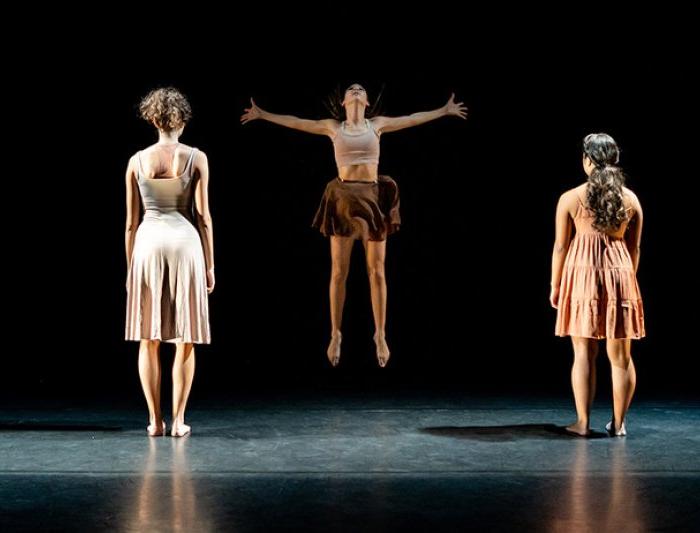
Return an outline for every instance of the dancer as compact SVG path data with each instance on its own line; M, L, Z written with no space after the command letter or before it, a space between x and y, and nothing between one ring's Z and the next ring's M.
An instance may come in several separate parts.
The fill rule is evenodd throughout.
M128 274L125 340L139 341L139 373L149 412L148 434L152 436L166 435L166 425L160 408L161 370L159 351L161 342L175 343L175 356L172 370L173 390L171 435L179 437L189 434L192 428L185 423L185 410L195 371L195 344L208 344L210 340L208 312L208 295L214 288L213 228L208 203L209 172L206 154L178 141L191 115L190 104L177 89L170 87L153 90L140 102L141 117L158 129L159 141L131 157L126 173L126 222L125 243ZM144 210L143 221L139 219L142 205Z
M341 330L347 277L354 240L361 240L365 251L367 271L369 278L375 329L374 337L378 365L385 367L391 354L385 337L387 291L384 270L387 236L398 230L400 223L398 186L392 178L378 173L380 134L419 125L446 116L466 117L466 107L461 103L455 102L453 93L445 105L435 110L398 117L371 116L367 91L359 84L352 84L344 93L342 100L335 108L344 110L334 118L319 120L300 119L294 116L273 114L258 107L251 97L251 107L244 110L241 120L243 124L259 119L306 132L330 137L334 146L338 175L328 183L312 225L324 235L329 236L332 267L330 283L331 337L326 356L334 367L339 363L342 337Z
M636 277L639 260L643 217L641 205L635 194L624 186L624 175L618 166L619 148L609 135L599 133L586 136L583 145L583 167L588 179L585 183L560 195L556 213L556 235L553 253L550 303L557 311L556 336L572 336L574 359L571 377L578 419L565 429L572 434L586 437L590 433L589 417L595 391L596 379L595 363L598 350L598 339L606 339L607 354L611 364L613 392L613 419L605 426L609 435L626 436L625 418L636 386L636 374L631 355L631 340L645 337L645 331L642 301ZM572 224L576 235L571 239Z

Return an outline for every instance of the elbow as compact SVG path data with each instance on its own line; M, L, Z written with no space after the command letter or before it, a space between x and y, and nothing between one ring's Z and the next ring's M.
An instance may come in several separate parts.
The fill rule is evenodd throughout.
M213 224L211 216L209 214L203 215L199 215L198 213L197 218L197 223L200 229L205 230L209 230L212 228L212 224Z
M568 242L567 244L555 242L553 250L555 254L556 254L560 255L565 253L568 249Z

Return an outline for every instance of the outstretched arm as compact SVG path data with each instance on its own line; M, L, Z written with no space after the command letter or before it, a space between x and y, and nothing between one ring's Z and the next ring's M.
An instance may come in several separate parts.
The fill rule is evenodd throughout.
M552 258L551 286L550 303L554 308L558 308L559 302L559 292L563 268L566 256L571 240L571 236L570 197L566 193L561 196L557 206L555 222L555 240Z
M376 130L381 133L395 131L419 125L446 116L457 116L463 119L467 119L467 109L462 102L454 102L454 94L453 92L447 103L443 106L437 109L430 111L414 113L410 115L398 117L393 117L377 116L371 120Z
M199 232L202 243L204 254L206 270L207 288L208 293L213 292L215 283L214 267L213 226L212 219L209 208L208 193L209 172L208 161L206 154L198 150L194 163L194 172L199 176L195 188L195 209L197 228Z
M332 119L314 120L304 119L290 115L281 115L268 112L257 106L251 97L251 107L244 109L244 113L241 117L242 124L259 119L268 121L279 125L313 134L333 136L338 128L338 122Z
M133 250L136 232L138 228L140 220L140 200L138 186L136 182L136 166L135 157L131 157L126 172L126 215L125 238L125 248L127 269L129 268Z

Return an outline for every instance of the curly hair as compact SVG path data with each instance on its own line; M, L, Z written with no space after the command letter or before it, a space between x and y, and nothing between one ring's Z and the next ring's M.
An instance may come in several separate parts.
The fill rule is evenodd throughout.
M593 227L599 231L604 232L617 230L623 222L627 221L627 215L623 201L623 187L625 183L625 176L621 168L617 166L620 150L612 137L604 133L597 133L586 136L583 142L583 153L596 166L588 178L587 191L587 205L594 215Z
M333 118L339 121L343 121L346 115L345 110L342 104L344 100L345 93L347 89L343 90L339 83L324 102L325 107ZM385 84L382 84L381 88L378 92L377 97L365 112L365 117L370 118L382 114L383 110L383 105L382 98L385 87Z
M186 98L180 91L173 87L165 87L152 90L141 100L139 107L141 117L148 122L153 124L158 128L165 131L170 131L182 128L191 118L192 114L190 105Z

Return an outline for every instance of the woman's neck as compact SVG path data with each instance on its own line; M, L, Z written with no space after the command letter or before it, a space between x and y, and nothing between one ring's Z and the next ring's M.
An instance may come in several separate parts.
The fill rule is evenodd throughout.
M356 104L347 104L346 107L346 123L353 125L357 125L364 124L365 118L365 110L363 106Z
M178 132L174 131L167 132L160 130L159 135L158 143L156 144L163 145L171 145L178 144L179 135Z

